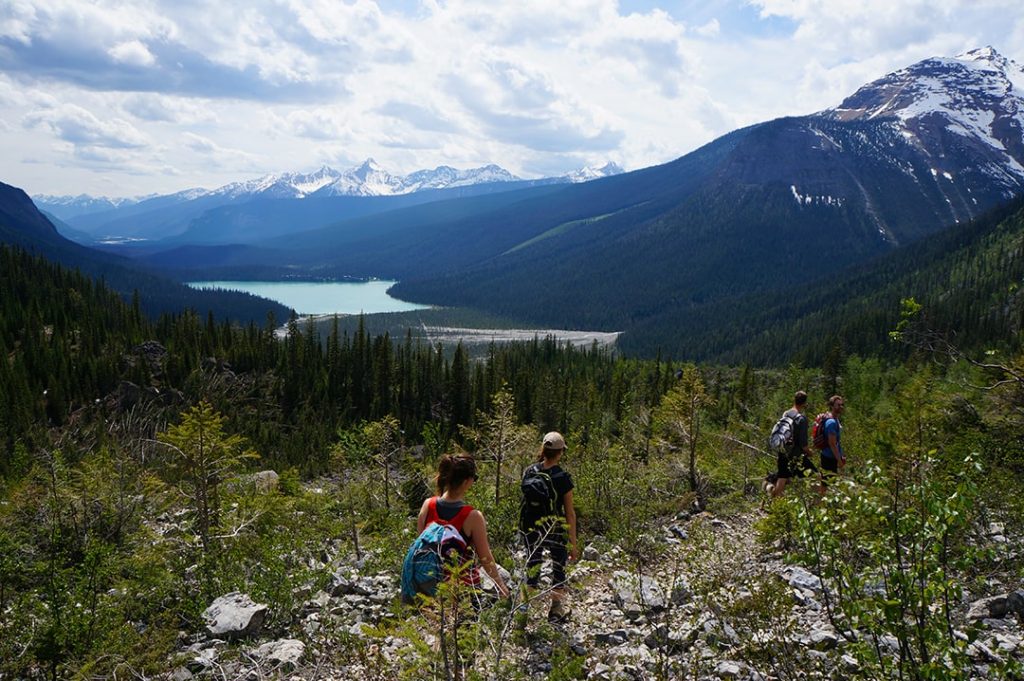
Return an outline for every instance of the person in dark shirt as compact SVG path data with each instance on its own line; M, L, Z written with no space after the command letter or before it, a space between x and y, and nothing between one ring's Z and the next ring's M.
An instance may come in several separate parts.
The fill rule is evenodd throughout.
M779 453L777 459L777 479L770 490L772 498L776 498L782 495L789 480L795 477L805 477L818 470L810 458L811 450L809 446L808 429L808 420L804 414L807 402L807 394L803 390L795 392L793 407L785 412L783 416L789 416L793 423L793 445L788 451Z
M559 465L566 448L564 437L559 432L549 432L544 436L542 448L535 463L524 472L524 477L534 469L549 476L554 490L554 512L557 517L564 518L564 523L536 522L530 527L523 528L527 550L527 583L530 588L535 588L539 585L540 567L545 549L549 553L553 566L552 603L548 616L550 620L561 621L568 617L569 611L565 604L566 590L566 577L565 568L568 559L578 560L578 551L576 515L573 503L573 481L571 475Z

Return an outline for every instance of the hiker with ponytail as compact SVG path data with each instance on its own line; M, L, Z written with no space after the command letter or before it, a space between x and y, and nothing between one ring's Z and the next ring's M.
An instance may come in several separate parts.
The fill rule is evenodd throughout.
M426 500L421 507L417 521L417 533L421 533L431 522L454 527L462 536L467 546L472 548L477 563L484 568L503 596L509 596L509 590L498 569L489 544L486 522L482 513L465 502L465 497L469 489L478 478L476 463L471 455L463 453L458 455L448 454L442 456L435 481L438 495ZM465 581L472 586L479 586L479 569L474 565L468 571Z

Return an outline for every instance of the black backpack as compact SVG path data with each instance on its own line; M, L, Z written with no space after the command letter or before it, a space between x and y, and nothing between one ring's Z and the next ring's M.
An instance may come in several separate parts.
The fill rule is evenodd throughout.
M524 532L528 532L536 528L544 518L548 518L556 515L555 508L557 497L557 493L551 476L543 470L542 464L538 463L528 467L524 472L521 483L522 501L520 516L520 529Z

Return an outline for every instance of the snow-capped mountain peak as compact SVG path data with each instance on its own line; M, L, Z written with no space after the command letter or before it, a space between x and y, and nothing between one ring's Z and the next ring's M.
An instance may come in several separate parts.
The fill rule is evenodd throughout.
M604 166L589 166L565 174L560 177L574 183L579 183L623 173L624 171L618 164L609 161Z
M955 132L954 143L948 153L953 153L958 145L985 146L992 157L990 173L1002 175L1008 185L1018 185L1024 178L1024 67L998 53L991 46L971 50L952 58L930 58L894 72L862 87L835 108L820 115L844 121L869 120L891 120L905 138L920 146L929 146L923 139Z

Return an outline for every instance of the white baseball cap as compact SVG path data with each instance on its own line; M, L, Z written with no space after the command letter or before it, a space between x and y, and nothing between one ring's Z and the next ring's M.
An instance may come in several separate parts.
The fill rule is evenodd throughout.
M545 449L558 450L562 450L566 449L565 441L562 435L555 431L553 431L546 434L543 439L543 446Z

